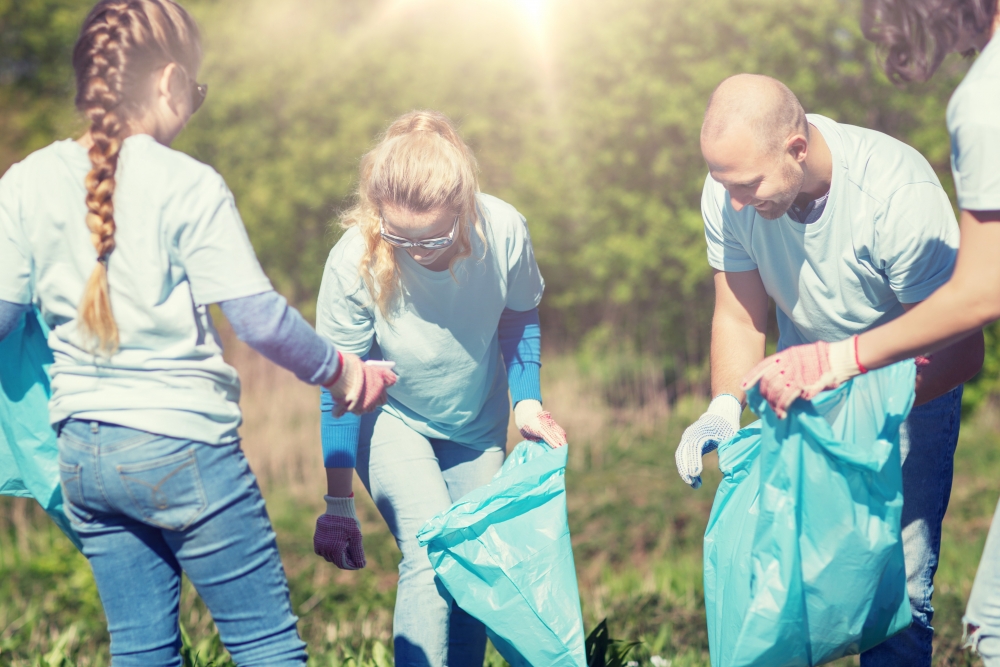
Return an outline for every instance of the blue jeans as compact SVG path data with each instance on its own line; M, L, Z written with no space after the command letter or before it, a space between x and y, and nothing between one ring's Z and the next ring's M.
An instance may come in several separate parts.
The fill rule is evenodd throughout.
M941 538L941 525L949 502L952 484L954 455L960 428L962 385L954 390L912 410L900 431L904 501L901 522L908 591L913 617L912 626L879 645L861 654L861 667L931 667L933 630L931 624L934 610L931 601L934 575L938 566Z
M287 582L272 529L258 485L237 442L220 446L171 438L104 423L69 420L61 427L59 466L67 516L78 533L91 566L105 612L111 639L112 664L116 667L180 667L179 601L182 571L186 573L210 611L227 649L240 667L306 665L306 656L291 609Z
M489 483L504 461L503 442L494 450L483 452L445 440L429 439L415 432L398 419L382 411L362 417L357 464L357 471L396 540L402 554L393 625L396 667L482 667L487 638L483 624L459 608L437 581L425 549L417 543L416 534L430 518L447 509L458 499L475 489Z
M967 645L980 654L986 667L1000 667L1000 503L995 511L963 621L967 636Z

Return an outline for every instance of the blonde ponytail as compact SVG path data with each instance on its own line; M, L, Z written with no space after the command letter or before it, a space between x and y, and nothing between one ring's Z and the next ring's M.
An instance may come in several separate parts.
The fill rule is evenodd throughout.
M461 138L451 121L443 113L423 110L407 113L395 120L386 131L377 145L362 158L356 204L342 216L343 228L358 227L366 248L359 266L359 274L383 316L388 318L400 291L400 274L394 247L382 240L380 232L380 209L387 204L416 213L443 209L456 211L460 218L455 240L458 250L449 265L450 271L458 261L472 255L471 230L475 230L485 249L487 242L476 200L478 191L478 167L474 154Z

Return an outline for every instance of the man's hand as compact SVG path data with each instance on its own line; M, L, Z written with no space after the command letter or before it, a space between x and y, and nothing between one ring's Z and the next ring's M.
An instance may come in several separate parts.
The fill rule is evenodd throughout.
M554 449L567 444L567 436L565 430L556 423L549 412L544 411L540 402L532 399L526 399L518 402L514 408L515 422L522 436L528 440L543 441Z
M334 381L327 386L335 402L333 413L336 418L348 412L360 415L374 410L387 402L388 398L386 392L399 379L392 371L383 367L365 364L357 355L340 353L341 370Z
M701 486L702 481L700 476L703 470L702 456L714 450L721 444L732 437L739 430L742 405L737 398L729 394L722 394L713 399L705 413L694 423L685 430L675 453L675 460L678 472L684 482L696 489Z
M811 399L822 391L835 388L856 375L866 372L859 364L857 358L857 335L846 340L830 344L821 341L811 344L791 347L764 359L744 377L742 384L744 391L759 382L761 395L766 399L779 418L785 418L789 406L798 398Z
M317 519L314 537L314 552L343 570L357 570L365 567L366 563L360 526L355 513L353 493L351 497L341 498L325 496L328 511Z

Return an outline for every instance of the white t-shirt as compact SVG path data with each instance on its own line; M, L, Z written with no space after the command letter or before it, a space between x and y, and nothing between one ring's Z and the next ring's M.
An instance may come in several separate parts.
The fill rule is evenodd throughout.
M545 285L535 260L525 219L510 205L490 195L479 195L480 217L489 243L485 250L477 234L472 233L472 256L456 264L454 278L449 271L434 272L416 262L404 249L394 250L401 274L402 294L388 320L371 298L358 272L365 244L357 228L348 229L329 254L317 305L317 332L326 337L341 351L364 355L376 342L384 359L394 361L399 380L390 390L386 410L426 437L444 439L482 450L504 446L510 409L497 332L501 314L506 307L518 311L531 310L539 305Z
M220 175L208 166L160 144L148 135L135 135L125 140L117 167L114 206L116 248L109 258L109 280L112 310L120 333L120 350L109 359L91 354L91 344L78 332L77 307L97 259L86 222L84 179L92 167L86 150L73 140L59 141L28 156L0 178L0 299L17 303L37 302L51 331L49 343L54 355L50 417L53 424L70 417L102 421L169 436L217 444L237 440L241 416L238 404L240 388L235 370L225 363L207 305L271 290L271 285L259 266L231 194Z
M758 269L767 292L776 303L780 334L778 349L818 341L838 341L894 319L904 312L901 304L921 302L950 278L960 237L953 209L931 166L916 150L882 133L839 123L811 113L807 117L814 130L820 131L832 153L833 169L830 194L821 218L807 225L797 223L786 215L776 220L764 220L751 205L735 212L725 188L709 176L703 189L702 206L710 265L719 271L736 272Z
M947 111L947 123L951 137L951 151L952 170L957 192L958 203L961 209L975 211L1000 210L1000 37L994 37L978 57L950 100Z

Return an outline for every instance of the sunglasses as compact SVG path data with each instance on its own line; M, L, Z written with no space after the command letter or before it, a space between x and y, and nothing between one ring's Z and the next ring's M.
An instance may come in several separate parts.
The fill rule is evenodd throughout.
M207 96L208 88L208 84L201 84L196 82L192 82L191 87L192 113L197 112L203 104Z
M421 248L431 250L437 250L447 248L453 244L456 230L461 216L456 216L452 229L448 236L421 240L413 240L387 233L385 229L385 222L380 213L380 232L382 239L394 247L403 248Z

